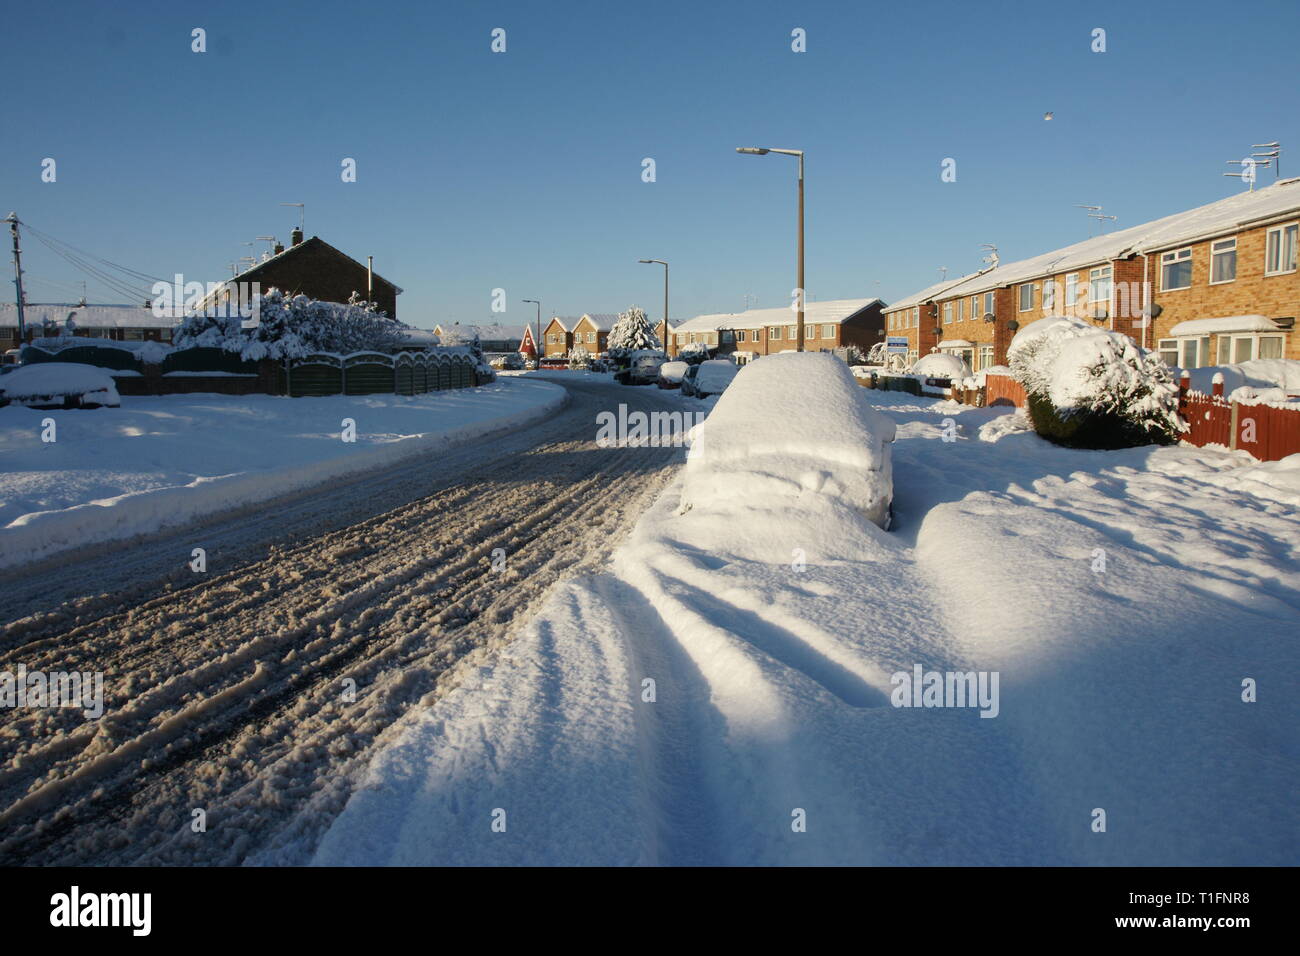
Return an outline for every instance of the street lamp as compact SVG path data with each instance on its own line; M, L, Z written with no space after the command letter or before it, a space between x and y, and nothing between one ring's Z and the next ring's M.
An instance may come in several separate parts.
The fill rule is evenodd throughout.
M544 351L541 341L540 334L540 300L523 299L523 303L535 304L537 307L537 312L534 342L537 369L541 370L541 361Z
M797 288L798 303L797 322L797 351L802 352L804 348L804 175L804 151L798 150L771 148L741 147L736 150L740 154L761 155L773 153L798 157L798 265Z
M661 264L665 267L664 280L664 315L661 342L663 350L667 355L668 347L668 331L669 313L668 309L669 293L669 265L665 260L651 259L640 259L639 262L643 264Z

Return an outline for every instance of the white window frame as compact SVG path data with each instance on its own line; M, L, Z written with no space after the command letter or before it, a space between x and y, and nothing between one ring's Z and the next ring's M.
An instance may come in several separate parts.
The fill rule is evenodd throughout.
M1098 284L1104 282L1106 293L1104 301L1106 312L1102 315L1108 315L1110 311L1111 299L1113 292L1113 267L1109 265L1094 268L1089 271L1088 295L1089 299L1089 312L1095 317L1100 317L1096 307L1103 301L1093 293Z
M984 313L989 314L996 314L995 309L995 295L993 291L984 292Z
M994 346L990 344L979 346L978 355L979 359L979 370L994 366Z
M1179 291L1190 289L1192 285L1192 265L1193 253L1191 246L1168 251L1161 254L1160 263L1160 291ZM1188 263L1188 273L1187 284L1182 286L1170 286L1166 284L1166 267L1179 265L1184 262Z
M1297 247L1300 246L1300 222L1281 223L1266 230L1264 276L1284 275L1296 272ZM1270 261L1273 257L1274 236L1276 235L1276 256L1280 266L1283 262L1282 255L1284 250L1283 239L1288 230L1292 230L1291 249L1291 256L1292 262L1289 268L1269 268Z
M798 334L798 329L797 324L787 326L787 336L788 340L797 342Z
M777 326L768 327L768 339L774 341L781 340L782 336L781 331L781 327Z
M1237 254L1238 244L1236 236L1211 241L1209 256L1210 260L1209 281L1210 285L1226 284L1236 281L1237 269ZM1230 278L1217 280L1214 278L1216 270L1216 260L1221 256L1231 253L1232 265L1232 274Z
M1180 354L1179 349L1179 339L1170 338L1168 339L1159 339L1157 345L1157 351L1162 361L1169 367L1177 367ZM1169 355L1173 356L1170 361Z
M822 324L821 337L823 339L834 339L836 334L836 325L832 323L832 324Z
M953 304L951 300L943 303L943 324L952 324L953 318Z
M957 310L956 321L960 323L965 321L965 304L966 300L964 296L957 300Z
M914 306L912 310L912 326L919 328L920 309L919 306Z
M804 336L806 341L817 338L817 324L813 323L805 323Z
M1078 285L1079 273L1075 272L1066 275L1065 280L1065 307L1069 308L1077 306L1079 299L1079 287Z
M1018 306L1018 312L1028 312L1033 311L1035 294L1037 290L1037 283L1025 283L1017 286ZM1025 306L1026 291L1028 291L1029 304Z
M747 334L745 329L739 329L735 330L736 342L747 342L746 335Z

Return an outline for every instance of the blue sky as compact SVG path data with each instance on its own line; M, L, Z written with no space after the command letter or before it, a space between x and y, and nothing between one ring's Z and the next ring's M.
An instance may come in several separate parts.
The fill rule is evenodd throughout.
M257 234L287 238L297 216L280 201L305 201L307 235L317 234L403 287L398 317L421 327L447 320L523 322L533 314L522 298L541 298L545 315L617 311L639 303L656 319L662 310L662 274L639 257L672 262L672 317L741 309L748 293L762 306L786 304L794 281L795 160L736 155L742 144L807 150L807 285L810 298L901 297L936 280L980 267L981 242L994 242L1005 262L1088 237L1095 225L1074 203L1100 203L1123 227L1221 198L1243 187L1220 173L1255 142L1282 141L1282 173L1300 174L1300 112L1295 103L1300 3L1258 0L1243 8L1194 0L1178 3L557 3L63 3L13 5L5 14L5 134L0 151L0 206L57 238L145 273L211 281L224 278ZM30 238L24 245L30 301L65 300L82 276ZM206 29L208 53L191 53L192 28ZM508 313L491 315L491 292L506 289ZM490 53L490 31L506 29L506 53ZM44 157L57 160L57 183L39 180ZM357 182L340 181L343 157L357 160ZM957 182L940 182L940 162L956 159ZM791 52L790 32L807 30L807 53ZM1107 53L1089 50L1095 27L1106 29ZM645 156L656 160L656 183L640 180ZM120 300L91 283L90 301Z

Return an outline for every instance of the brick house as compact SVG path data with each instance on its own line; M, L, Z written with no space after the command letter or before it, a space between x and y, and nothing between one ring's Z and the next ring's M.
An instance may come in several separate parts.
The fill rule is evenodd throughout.
M277 246L277 253L254 265L229 281L237 283L258 283L262 292L276 287L287 295L302 294L323 301L345 303L354 292L378 303L378 307L391 318L397 318L396 298L403 290L377 274L372 274L368 266L357 261L315 236L304 241L301 230L292 231L292 244L287 250Z
M702 315L680 323L671 330L668 346L669 354L675 356L688 344L702 343L720 354L732 355L741 363L757 357L795 349L797 345L796 313L787 307L768 309L752 309L744 312ZM883 301L874 298L810 302L805 305L805 351L827 351L854 344L864 352L879 341L884 329Z
M1003 264L930 287L891 305L886 312L886 334L908 336L911 360L936 349L964 356L975 370L1006 363L1006 348L1018 327L1049 314L1074 314L1128 335L1144 347L1158 350L1168 364L1189 368L1261 358L1300 358L1294 323L1300 307L1300 278L1296 266L1300 212L1300 179L1289 179L1151 222L1121 230L1020 261Z
M600 355L606 351L608 335L618 318L617 314L587 314L583 315L573 327L573 347L580 345L593 355Z
M475 333L479 336L480 345L484 352L492 353L515 352L518 341L517 329L496 323L477 325L454 322L436 324L433 331L445 345L464 344L472 340Z
M27 303L24 312L28 342L44 335L46 329L55 329L57 334L66 334L67 320L71 317L74 328L73 336L127 342L155 341L169 343L178 320L169 316L156 316L151 308L138 306L110 305L37 304ZM17 312L15 303L0 304L0 352L19 347Z
M569 317L554 316L543 329L544 350L543 357L547 358L567 356L573 345L573 334L572 329L579 320Z

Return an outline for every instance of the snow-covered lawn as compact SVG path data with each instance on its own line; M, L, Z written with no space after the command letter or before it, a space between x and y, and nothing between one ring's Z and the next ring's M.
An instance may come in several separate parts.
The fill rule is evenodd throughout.
M775 527L764 518L719 522L681 507L680 478L645 516L606 572L559 585L529 627L497 657L470 660L458 689L413 718L371 765L367 781L321 842L315 862L326 864L445 863L1300 864L1295 796L1300 768L1300 457L1262 464L1245 455L1180 446L1100 452L1060 449L1036 437L1017 415L895 393L865 392L896 424L893 531L836 514L833 524L796 511ZM997 673L996 717L971 707L895 707L893 673L925 670ZM1256 682L1258 703L1242 701L1245 680Z
M563 388L543 382L515 379L475 388L410 396L383 395L294 398L254 395L238 397L201 394L123 398L120 409L38 411L16 405L0 411L0 568L37 559L68 548L154 531L211 513L272 498L295 490L541 418L566 400ZM355 442L343 441L344 418L355 421ZM46 417L55 420L54 442L42 441Z

